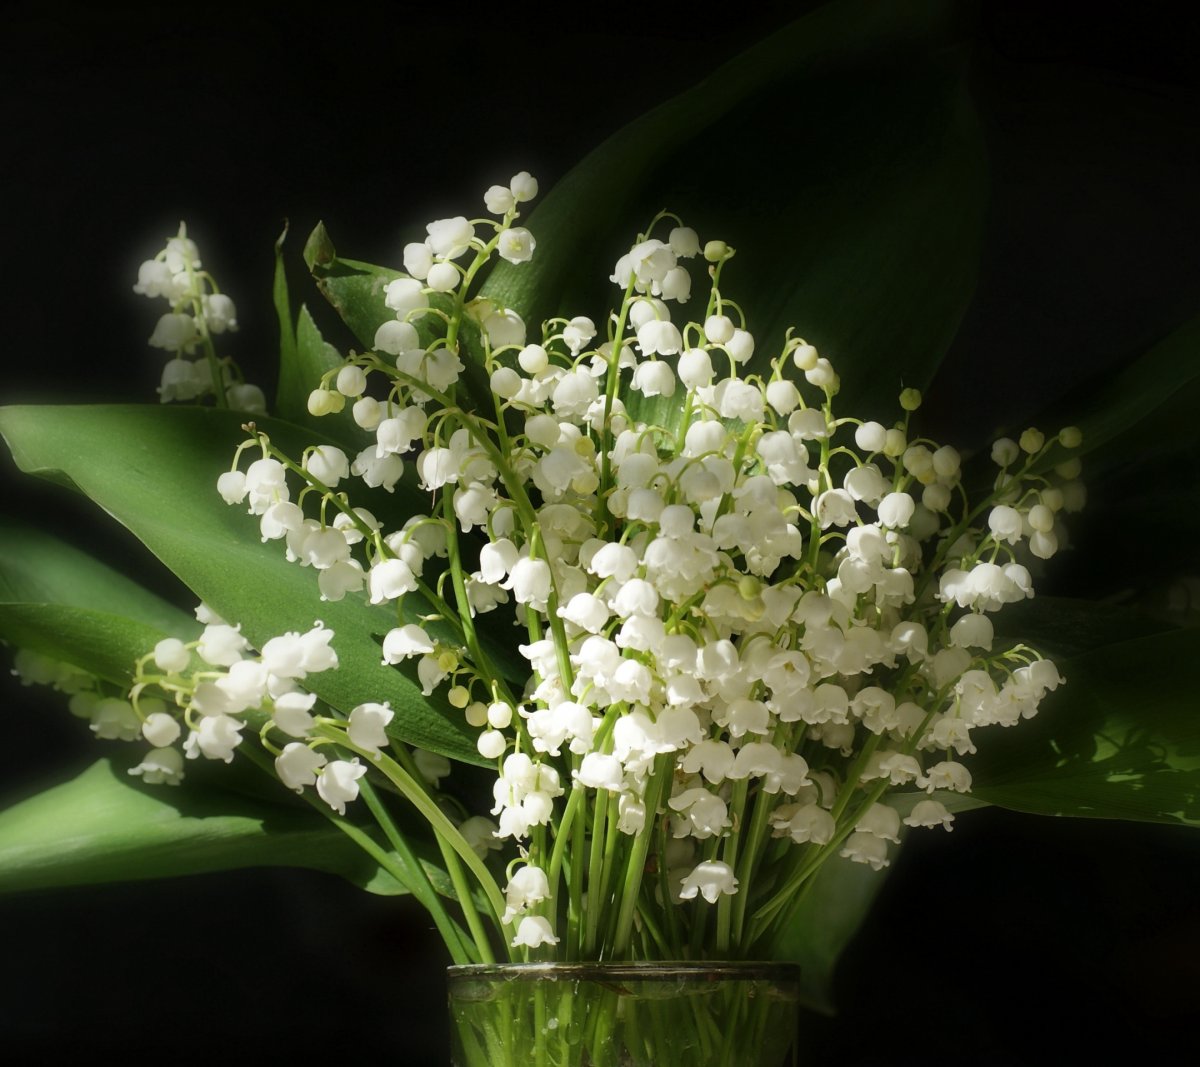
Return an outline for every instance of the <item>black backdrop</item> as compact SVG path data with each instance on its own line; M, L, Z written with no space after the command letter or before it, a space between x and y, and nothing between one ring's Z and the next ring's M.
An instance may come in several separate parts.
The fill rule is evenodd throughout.
M527 167L548 187L593 143L788 19L798 7L774 2L745 15L693 7L689 15L608 7L587 23L552 23L526 5L448 10L346 5L323 18L267 3L235 15L214 9L9 5L3 103L4 401L152 399L159 361L143 343L155 313L129 291L138 265L184 217L224 287L240 302L236 356L267 382L273 338L268 296L273 241L286 217L299 237L323 217L343 250L357 258L395 263L402 227L459 211L492 182ZM905 851L839 976L840 1020L805 1019L804 1062L1023 1064L1098 1054L1174 1063L1191 1028L1200 969L1200 912L1194 892L1198 843L1180 828L1042 820L991 810L962 817L953 836L919 835ZM981 361L1014 360L1009 399L1067 367L1107 365L1146 346L1200 305L1200 117L1195 58L1200 32L1189 5L1150 4L1111 12L1086 4L991 3L980 9L972 77L992 160L994 189L980 289L935 401L950 433L996 414L969 384ZM336 1057L343 1062L446 1063L439 945L424 916L404 903L367 897L329 877L295 871L245 871L185 880L31 894L0 900L0 1034L19 1062L50 1063L102 1051L183 1063L219 1057ZM1 721L12 752L0 781L5 800L69 776L95 756L95 743L60 704L6 683ZM119 530L98 535L89 505L17 479L5 459L5 511L43 522L178 595Z

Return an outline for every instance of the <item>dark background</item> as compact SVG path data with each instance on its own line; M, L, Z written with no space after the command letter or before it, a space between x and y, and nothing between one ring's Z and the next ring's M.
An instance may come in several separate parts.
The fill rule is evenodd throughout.
M290 218L294 250L319 217L348 256L397 263L403 228L462 210L489 184L527 167L548 187L596 142L803 9L775 2L745 14L693 6L688 16L611 5L573 26L522 5L463 10L344 5L322 19L276 4L233 15L216 9L10 5L2 87L5 400L153 400L161 359L144 345L157 311L130 291L137 269L184 217L221 285L237 299L242 327L232 349L254 380L268 384L274 340L269 300L273 239ZM1109 366L1137 353L1200 307L1200 91L1195 68L1200 29L1191 5L987 4L976 14L972 84L987 136L994 184L979 291L933 399L946 424L979 430L1004 402L1030 405L1047 379ZM1144 1063L1186 1062L1200 979L1200 912L1195 891L1200 844L1183 828L1036 819L990 809L962 817L953 836L915 835L840 972L840 1020L805 1019L802 1062L1023 1064L1136 1054ZM0 901L0 1035L17 1062L56 1063L81 1051L131 1054L180 1063L219 1057L338 1057L346 1062L446 1063L440 947L424 915L402 902L367 897L333 878L297 871L246 871L186 880L30 894ZM60 703L6 684L2 721L11 751L0 794L11 799L70 776L96 756L96 745ZM90 505L18 479L5 459L5 510L48 525L187 602L119 530L99 534ZM1014 374L983 395L977 375L999 358L1013 360Z

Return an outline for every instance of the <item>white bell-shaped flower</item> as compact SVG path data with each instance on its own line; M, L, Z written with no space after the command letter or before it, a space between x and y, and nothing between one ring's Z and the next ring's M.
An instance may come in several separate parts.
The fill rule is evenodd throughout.
M153 749L145 754L141 762L128 770L128 774L140 777L146 784L164 784L172 786L178 786L184 777L182 752L174 748L164 747Z
M389 743L385 728L395 715L387 702L384 703L363 703L354 708L350 714L348 722L348 735L352 744L375 754Z
M512 948L520 947L535 948L545 945L552 945L557 944L559 940L554 934L548 918L540 916L525 916L520 923L516 934L510 943Z
M683 879L679 894L680 898L685 900L694 899L699 893L709 904L715 904L721 895L734 895L737 891L739 883L731 867L722 861L712 860L701 862L694 870Z
M367 773L367 768L356 759L349 761L332 761L323 767L317 779L316 786L319 795L338 815L344 815L346 803L351 802L359 796L358 780Z
M328 759L302 742L291 742L285 746L280 755L275 760L276 772L284 785L298 793L302 793L305 786L315 785L317 781L317 770L325 766Z

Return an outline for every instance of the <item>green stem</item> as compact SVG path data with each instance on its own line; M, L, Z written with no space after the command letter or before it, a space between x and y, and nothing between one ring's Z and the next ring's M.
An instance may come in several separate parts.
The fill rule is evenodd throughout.
M461 938L461 932L450 918L417 858L402 835L373 786L364 779L359 782L361 795L394 850L399 856L412 877L408 884L411 892L430 913L438 929L457 962L460 954L469 962L495 962L488 958L490 950L485 937L482 942L474 929L476 954L469 952L470 941L464 940L457 946L450 940Z
M601 518L606 531L613 530L612 517L608 509L608 491L611 487L611 452L612 448L611 417L612 406L617 394L619 383L619 364L624 332L636 279L636 274L632 271L619 311L612 341L607 371L601 441L601 465L600 484L597 496L601 509Z
M479 641L471 611L461 560L457 521L453 506L453 494L443 491L442 500L446 531L447 554L455 596L460 609L456 613L464 639L476 669L487 685L490 692L503 686L503 681L497 673Z
M762 860L762 846L769 824L769 818L773 807L770 796L760 789L754 799L754 807L738 866L735 870L740 890L732 899L732 942L740 946L742 942L747 904L750 897L754 876Z
M606 798L598 793L594 802L587 878L588 890L588 906L585 927L584 956L589 957L594 953L600 915L604 907L604 886L602 874L605 859L603 852L605 822L609 804ZM582 825L581 819L576 825Z
M635 837L629 852L613 944L614 958L620 958L627 950L632 930L633 920L644 874L645 862L652 834L644 832ZM675 757L669 753L659 757L656 772L647 784L644 801L647 819L657 819L659 806L665 784L672 776Z
M366 759L369 765L383 774L418 811L426 820L439 838L443 840L455 851L475 877L488 900L497 928L503 933L502 917L506 908L504 899L492 875L456 827L414 778L410 775L391 757L361 748L349 741L343 730L331 725L323 725L315 731L318 736L328 739Z
M376 816L376 820L401 859L400 864L363 830L343 816L339 816L322 801L308 792L301 794L306 802L359 847L381 868L412 894L430 913L455 964L479 962L469 950L470 940L444 909L440 899L415 856L384 810L384 820ZM276 778L268 760L249 746L243 746L240 751L248 760L265 773ZM379 803L366 780L360 782L360 788L373 814L372 798Z
M733 818L733 831L723 840L723 860L731 870L737 870L742 816L747 802L749 789L749 779L743 779L735 783L730 806ZM739 884L738 893L732 895L722 894L717 904L716 947L718 954L723 958L728 956L734 896L745 896L748 886Z

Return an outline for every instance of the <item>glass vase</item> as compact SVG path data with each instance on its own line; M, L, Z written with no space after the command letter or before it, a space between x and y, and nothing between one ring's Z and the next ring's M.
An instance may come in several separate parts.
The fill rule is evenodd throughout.
M800 1000L798 967L768 963L553 963L458 966L448 968L452 1067L780 1067L795 1063L793 1047Z

